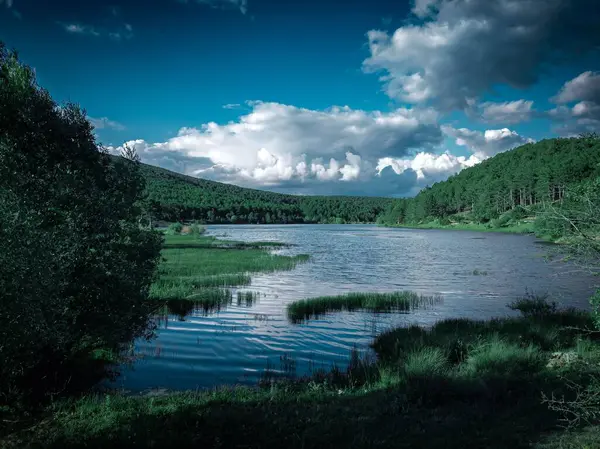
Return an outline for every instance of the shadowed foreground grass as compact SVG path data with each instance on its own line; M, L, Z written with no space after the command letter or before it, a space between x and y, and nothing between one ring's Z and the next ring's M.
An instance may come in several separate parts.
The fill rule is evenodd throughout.
M116 394L100 395L56 403L46 410L45 419L32 421L26 430L15 432L1 442L7 447L65 448L146 447L169 448L197 447L210 448L420 448L447 449L486 448L582 449L598 447L598 427L579 428L567 436L559 429L560 415L553 412L542 401L542 395L571 398L573 393L567 382L584 384L600 374L600 353L597 342L590 340L591 319L588 314L571 310L547 311L526 316L488 321L442 320L430 329L414 327L390 331L377 338L373 345L379 357L375 364L353 357L347 370L334 369L306 379L263 384L256 388L234 387L202 392L170 394L162 396L125 397ZM519 305L527 310L528 305L522 300Z
M402 292L384 293L351 293L343 295L312 298L296 301L287 306L287 310L288 318L293 322L300 322L308 320L312 318L316 318L330 312L341 311L351 311L360 309L364 310L384 312L385 311L408 312L415 309L430 306L440 302L442 300L441 296L426 296L407 291Z

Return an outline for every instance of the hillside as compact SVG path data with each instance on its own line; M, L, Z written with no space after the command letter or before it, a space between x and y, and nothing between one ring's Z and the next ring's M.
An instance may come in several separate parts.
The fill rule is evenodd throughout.
M379 223L389 225L417 225L434 227L484 224L489 227L500 228L514 224L524 217L531 217L546 204L561 201L569 186L600 176L600 138L594 134L577 138L564 138L548 139L525 145L497 155L473 167L467 168L443 182L437 183L421 191L416 197L396 200L378 219Z
M375 222L378 215L393 203L391 198L336 196L296 196L240 187L232 185L183 175L158 167L142 164L142 172L146 180L146 186L155 219L168 221L187 220L197 220L207 223L360 223Z

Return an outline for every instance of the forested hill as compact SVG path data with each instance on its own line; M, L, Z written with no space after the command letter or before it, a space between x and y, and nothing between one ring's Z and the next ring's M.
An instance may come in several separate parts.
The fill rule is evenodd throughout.
M548 139L522 146L507 152L501 153L475 166L466 169L444 181L423 190L414 198L396 200L378 220L382 224L395 225L402 224L411 225L433 223L440 225L458 224L468 222L487 223L492 227L502 227L515 218L535 214L538 209L549 203L561 201L570 186L600 175L600 138L594 134L576 138L566 138Z
M232 185L183 175L158 167L142 164L142 172L146 180L146 186L154 218L167 221L196 220L207 223L360 223L375 222L377 218L393 201L389 198L336 196L296 196L240 187Z

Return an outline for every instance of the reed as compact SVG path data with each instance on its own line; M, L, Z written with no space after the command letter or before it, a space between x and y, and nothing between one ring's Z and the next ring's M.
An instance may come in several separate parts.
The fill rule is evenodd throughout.
M390 293L352 293L336 296L328 296L305 299L293 302L287 306L287 313L289 320L295 323L302 322L333 312L344 311L365 310L377 312L403 312L407 313L415 309L431 306L439 303L442 299L440 295L427 296L407 291Z

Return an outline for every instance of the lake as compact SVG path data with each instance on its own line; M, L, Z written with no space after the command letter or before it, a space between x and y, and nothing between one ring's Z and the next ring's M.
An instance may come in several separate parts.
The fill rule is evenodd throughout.
M226 239L249 241L277 241L296 245L277 251L282 254L310 253L311 261L291 271L253 275L251 285L238 290L257 292L260 298L249 307L233 305L207 316L197 313L181 319L177 316L167 316L160 321L157 339L135 342L134 353L139 358L111 385L134 393L152 388L183 389L205 388L225 384L255 384L268 372L275 376L296 376L309 374L315 370L347 366L352 348L368 354L370 343L375 335L392 327L414 324L428 325L447 317L487 318L514 314L505 304L528 292L549 293L560 305L588 308L588 299L593 291L594 279L586 273L568 271L564 264L544 260L549 248L531 236L461 231L394 229L363 225L208 225L208 233ZM286 305L295 300L317 296L366 291L388 292L408 289L423 294L441 294L445 300L431 308L406 314L357 312L337 313L303 324L291 324L286 317Z

